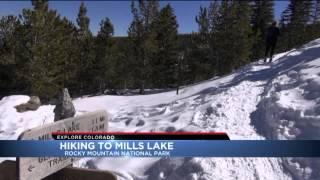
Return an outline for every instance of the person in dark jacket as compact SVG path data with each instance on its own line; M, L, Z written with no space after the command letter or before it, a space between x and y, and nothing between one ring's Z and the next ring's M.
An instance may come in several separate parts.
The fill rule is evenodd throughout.
M275 20L267 30L266 45L265 57L264 62L268 61L267 60L268 55L269 53L270 61L271 63L274 51L277 41L279 34L280 36L280 31L278 27L277 28L277 23Z

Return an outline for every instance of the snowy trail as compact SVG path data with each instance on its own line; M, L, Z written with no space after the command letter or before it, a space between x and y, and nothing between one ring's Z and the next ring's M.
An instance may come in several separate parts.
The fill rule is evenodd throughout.
M142 105L146 100L144 99L142 104L135 100L136 105L131 106L129 112L127 104L119 107L119 111L113 114L113 119L110 125L110 129L118 131L218 131L227 132L231 139L266 139L257 133L255 128L251 123L250 114L256 110L256 106L260 100L260 96L264 91L266 82L262 81L244 81L234 86L226 87L225 80L221 80L221 82L211 83L211 85L203 89L198 93L167 103L162 103L157 105L147 106ZM99 158L90 160L83 160L80 166L116 171L120 179L241 179L245 180L256 179L291 179L282 168L282 160L274 158L170 158L172 159L140 158L131 159L123 158L110 159L108 158ZM188 94L197 87L192 87L192 89L187 89ZM129 169L123 173L123 169ZM256 66L253 70L258 71ZM234 78L226 77L228 80Z

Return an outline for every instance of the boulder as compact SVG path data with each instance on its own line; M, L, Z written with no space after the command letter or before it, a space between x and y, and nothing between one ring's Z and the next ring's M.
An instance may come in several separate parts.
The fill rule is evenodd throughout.
M40 106L41 104L40 98L37 96L31 96L29 101L28 102L28 103L38 105Z
M37 96L31 96L29 101L26 103L21 104L14 107L16 108L18 112L22 112L31 111L29 110L33 111L37 110L41 105L41 102L39 97Z
M67 88L65 88L60 94L58 100L58 102L54 110L55 116L54 121L58 121L64 119L72 117L75 115L75 109L71 99Z

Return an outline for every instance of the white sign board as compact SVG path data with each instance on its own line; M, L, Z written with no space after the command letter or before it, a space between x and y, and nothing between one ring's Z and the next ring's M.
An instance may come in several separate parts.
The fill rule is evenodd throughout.
M80 116L69 118L35 128L27 130L19 136L19 140L53 140L52 132L69 132L80 131L93 132L98 131L102 132L108 130L108 122L110 117L106 111L101 110L99 111L91 112ZM75 159L64 157L40 157L38 158L17 158L17 167L18 176L19 180L30 180L41 179L67 166L72 164Z

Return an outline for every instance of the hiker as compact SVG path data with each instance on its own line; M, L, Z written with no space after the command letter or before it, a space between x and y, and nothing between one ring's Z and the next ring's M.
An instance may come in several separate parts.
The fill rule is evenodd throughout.
M278 27L277 28L277 23L275 20L267 30L266 45L265 57L264 62L266 62L268 54L270 53L270 62L272 62L272 58L277 41L278 36L280 35L280 31Z

